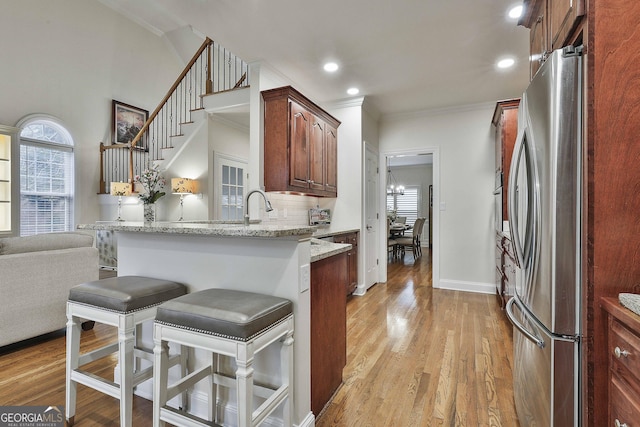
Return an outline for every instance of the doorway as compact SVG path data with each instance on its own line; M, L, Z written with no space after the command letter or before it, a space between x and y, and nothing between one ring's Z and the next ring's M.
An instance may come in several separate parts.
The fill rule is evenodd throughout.
M393 211L401 211L403 217L410 221L418 217L428 218L428 223L425 223L421 239L423 247L428 244L432 260L432 284L434 288L439 288L439 221L439 171L439 149L435 147L425 149L388 152L381 153L380 163L387 167L382 180L379 193L381 202L379 206L381 212L387 213L389 204L393 202ZM383 263L380 267L381 282L387 280L387 264ZM387 248L386 235L380 239L379 252L385 254ZM390 190L390 185L405 187L404 194L400 196ZM379 227L386 225L387 215L382 215ZM430 172L430 177L420 176ZM431 167L422 167L428 163ZM392 172L388 173L390 167ZM414 197L410 197L412 193Z

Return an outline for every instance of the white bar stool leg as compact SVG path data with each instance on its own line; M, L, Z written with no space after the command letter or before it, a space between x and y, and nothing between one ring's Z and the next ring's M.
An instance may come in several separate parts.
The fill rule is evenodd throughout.
M134 362L134 331L136 326L133 322L133 316L122 315L119 320L121 324L118 329L119 354L120 374L120 423L121 427L132 427L133 388Z
M71 380L71 375L74 370L78 368L79 364L81 326L78 318L71 315L67 309L67 311L66 352L66 380L65 403L65 415L69 426L73 426L76 409L77 389L77 383Z
M236 372L237 390L238 420L238 427L252 427L253 397L253 374L254 370L252 365L253 363L253 343L247 344L238 344L236 358L237 368Z
M218 353L212 352L211 355L211 369L212 371L208 378L209 384L209 399L208 401L209 405L208 409L209 411L208 415L209 419L214 422L218 422L219 418L218 413L218 402L219 390L220 388L218 384L215 380L215 376L220 372L219 357Z
M159 339L154 339L154 371L153 412L153 427L165 427L165 422L160 420L160 409L165 406L167 401L168 371L168 343ZM160 326L156 325L153 327L157 328Z
M281 350L281 365L282 385L286 384L288 388L288 396L283 405L283 423L284 427L290 427L293 425L294 413L294 404L293 400L294 396L293 384L294 372L293 360L294 355L293 346L293 330L291 330L283 340Z

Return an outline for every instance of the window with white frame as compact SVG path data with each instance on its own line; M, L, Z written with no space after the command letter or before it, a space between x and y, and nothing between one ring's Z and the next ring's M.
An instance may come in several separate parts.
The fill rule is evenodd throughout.
M395 211L397 217L406 217L406 224L413 226L413 225L419 214L420 198L420 186L406 186L404 190L403 194L395 193L397 194L387 194L387 210L391 210Z
M35 118L26 121L21 125L20 142L20 232L21 236L52 232L68 231L73 229L74 165L73 141L68 131L61 125L50 119Z

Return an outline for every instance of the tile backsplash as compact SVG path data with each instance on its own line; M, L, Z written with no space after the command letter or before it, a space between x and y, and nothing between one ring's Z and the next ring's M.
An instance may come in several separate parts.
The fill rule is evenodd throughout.
M260 215L263 223L276 223L284 225L309 225L309 209L314 208L319 204L319 197L295 195L276 193L267 193L267 197L271 203L274 210L268 213L264 211L264 206L260 205Z

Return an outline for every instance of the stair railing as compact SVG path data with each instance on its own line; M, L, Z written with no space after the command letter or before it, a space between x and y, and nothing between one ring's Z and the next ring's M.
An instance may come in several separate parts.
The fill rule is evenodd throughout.
M207 37L203 43L131 142L127 144L100 145L100 180L99 191L104 194L109 192L110 183L117 181L133 183L135 176L138 175L154 161L163 159L163 150L173 148L172 137L182 136L181 125L192 123L191 112L203 109L203 96L249 86L248 64Z

